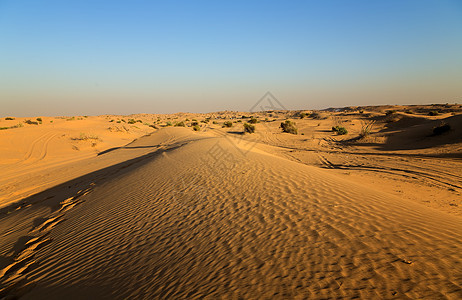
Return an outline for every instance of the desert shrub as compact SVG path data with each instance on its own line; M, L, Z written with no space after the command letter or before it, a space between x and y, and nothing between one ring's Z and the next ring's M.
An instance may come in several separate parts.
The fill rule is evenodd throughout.
M130 124L134 124L137 122L133 119L129 119L127 123Z
M370 121L366 122L362 121L361 124L360 137L363 138L371 134L374 122L375 121Z
M156 129L157 129L159 128L155 125L149 125L149 127Z
M242 119L246 119L251 117L245 116L244 115L240 118Z
M258 121L259 120L253 117L251 117L251 119L249 121L250 124L256 124Z
M337 135L344 135L348 133L347 129L345 127L341 126L333 126L332 129L332 131L337 133Z
M193 126L193 130L196 131L200 131L200 126L197 124Z
M200 124L196 121L192 121L191 124L191 126L195 126Z
M239 123L243 122L241 121L243 120L238 120L233 122Z
M362 114L364 113L364 110L359 110L359 113Z
M39 123L35 121L32 121L28 119L29 120L25 120L24 123L31 125L38 125Z
M230 121L226 121L223 123L223 127L232 127L233 125L234 124Z
M414 113L410 110L406 110L405 113L408 114L412 114Z
M123 119L120 120L125 123L127 122Z
M289 120L285 120L287 121L281 123L280 127L281 127L283 132L294 134L297 134L298 132L297 128L295 127L295 123Z
M114 122L113 118L112 120L108 121L110 122Z
M244 132L250 133L254 133L255 131L255 126L247 123L245 123L243 124L244 128Z
M119 120L115 123L121 123L121 121Z
M166 126L172 126L172 122L171 121L167 121L166 124Z
M98 136L94 135L89 135L84 133L80 133L80 136L77 138L72 138L72 140L78 140L83 141L92 140L99 141L101 140Z
M316 111L312 112L309 116L310 118L317 119L322 119L322 117L320 113Z
M13 117L6 117L5 120L15 120L15 118Z
M307 115L307 114L303 112L299 114L300 119L302 119L306 117Z
M436 135L440 135L451 130L451 126L448 124L444 122L443 121L440 125L433 128L433 134Z
M194 121L197 122L197 119L193 119L190 121Z
M5 130L10 129L10 127L0 127L0 130Z
M136 119L136 122L141 123L143 123L143 121L138 119L137 121Z
M187 119L185 119L186 122L190 121L188 117Z
M431 111L427 114L429 114L429 116L435 116L439 115L439 112L437 111Z
M185 127L185 123L182 121L180 122L178 122L174 125L177 127Z
M211 122L214 124L218 124L218 122L216 121Z
M67 118L66 121L71 121L75 120L75 117L70 117L72 118Z
M41 125L42 123L42 118L39 117L35 119L38 121Z
M267 118L265 118L265 122L269 122L269 119Z

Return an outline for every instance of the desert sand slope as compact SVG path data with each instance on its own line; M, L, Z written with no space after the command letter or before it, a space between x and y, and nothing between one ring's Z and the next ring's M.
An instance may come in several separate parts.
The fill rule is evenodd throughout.
M255 148L248 152L238 146L237 139L213 136L206 133L184 133L189 129L169 128L138 140L138 147L154 147L151 151L137 159L99 171L45 192L55 196L26 208L0 216L0 261L3 295L21 296L25 299L92 299L221 298L225 299L350 298L399 298L462 299L462 219L346 181L323 170L278 157ZM116 156L125 149L117 149L100 156ZM70 184L80 185L79 192Z

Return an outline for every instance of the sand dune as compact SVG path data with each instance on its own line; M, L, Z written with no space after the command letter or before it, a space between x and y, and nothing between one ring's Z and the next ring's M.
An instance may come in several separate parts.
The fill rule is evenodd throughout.
M405 156L418 150L412 149L395 153L400 164L377 151L367 154L359 144L336 144L336 137L317 139L316 135L326 136L331 122L312 120L298 123L303 136L283 134L278 131L278 122L257 125L258 134L244 136L219 124L202 125L202 132L193 132L191 128L171 127L154 130L130 143L114 142L77 161L68 161L64 154L59 165L46 168L44 173L55 179L39 192L22 199L19 204L4 206L0 220L0 295L30 299L78 299L177 298L268 299L343 298L462 299L462 220L455 208L448 211L438 200L426 205L385 190L396 182L393 176L407 170L428 174L427 181L436 182L432 192L452 184L458 192L459 171L444 167L445 156L432 158L427 148L424 156ZM371 156L385 174L388 169L391 175L366 179ZM402 185L410 194L420 187L411 181ZM345 170L354 172L353 165L364 166L359 174L344 174ZM40 138L35 144L54 139L53 132ZM36 155L27 150L25 157L41 157L43 151ZM412 126L428 126L426 122L411 122ZM384 183L379 188L373 180ZM32 175L32 180L41 181Z

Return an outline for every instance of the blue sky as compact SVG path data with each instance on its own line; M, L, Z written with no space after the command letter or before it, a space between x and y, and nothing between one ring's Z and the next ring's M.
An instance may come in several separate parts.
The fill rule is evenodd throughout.
M83 114L90 115L110 113L125 114L142 112L151 113L165 113L182 111L203 112L222 110L248 110L267 91L271 91L288 109L304 109L354 105L402 103L406 104L462 102L462 2L458 0L372 1L91 1L0 1L0 116L68 115Z

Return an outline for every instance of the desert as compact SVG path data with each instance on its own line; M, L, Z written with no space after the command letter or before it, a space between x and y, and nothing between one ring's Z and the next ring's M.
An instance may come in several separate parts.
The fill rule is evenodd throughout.
M461 298L462 254L462 181L462 106L456 104L346 107L321 110L193 113L16 118L7 117L0 120L0 162L2 173L0 184L0 295L9 299L17 297L23 299L156 298L213 299L400 298L457 299Z

